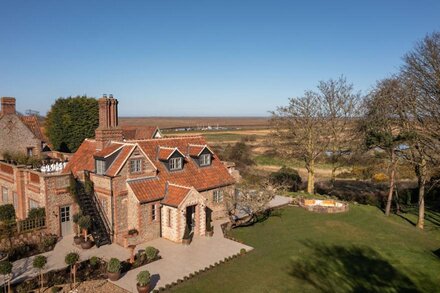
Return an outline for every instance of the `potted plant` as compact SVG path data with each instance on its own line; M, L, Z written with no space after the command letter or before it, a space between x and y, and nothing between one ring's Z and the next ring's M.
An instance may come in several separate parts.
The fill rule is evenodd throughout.
M159 253L159 250L156 248L151 246L147 246L145 250L145 254L147 258L147 261L150 262L154 261L157 257Z
M74 288L76 285L76 269L77 263L79 260L79 254L75 252L70 252L72 253L68 253L65 258L65 262L71 269L71 275L73 275L73 280Z
M191 233L189 228L188 225L185 225L185 229L183 237L182 242L184 245L189 245L191 243L192 239L192 233Z
M108 278L112 281L117 281L120 277L121 266L121 262L117 259L115 258L111 258L107 265L107 272Z
M12 263L8 261L1 261L0 264L0 274L3 275L3 279L4 283L3 282L4 288L4 292L10 292L11 292L10 283L10 279L9 277L12 271L12 267L13 267ZM6 291L6 283L7 285L8 290Z
M73 215L72 219L75 225L74 226L75 234L74 238L74 242L76 245L80 245L84 240L84 237L81 235L79 235L79 221L82 216L82 212L80 210L79 212Z
M91 248L93 244L91 240L88 237L88 233L87 233L91 226L91 217L87 215L88 216L84 216L84 215L80 217L78 223L83 233L84 240L85 241L81 242L81 248L86 249L87 249Z
M37 256L36 256L33 261L33 267L39 270L40 276L40 291L42 287L43 288L44 279L43 270L47 262L47 258L45 256L41 255Z
M148 293L150 290L150 275L149 271L142 271L137 274L137 289L139 293Z
M128 231L128 236L131 237L135 237L139 235L139 233L137 229L133 228Z

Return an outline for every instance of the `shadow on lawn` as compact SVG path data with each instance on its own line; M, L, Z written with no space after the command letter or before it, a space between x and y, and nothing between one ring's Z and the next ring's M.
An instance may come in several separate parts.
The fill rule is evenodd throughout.
M298 279L303 280L322 292L410 292L431 291L435 289L435 284L422 274L410 273L411 277L419 280L423 287L422 289L416 284L405 274L399 271L391 264L374 250L370 248L353 246L349 247L337 246L328 246L321 244L308 242L304 244L312 250L312 254L305 256L298 260L292 261L290 275Z

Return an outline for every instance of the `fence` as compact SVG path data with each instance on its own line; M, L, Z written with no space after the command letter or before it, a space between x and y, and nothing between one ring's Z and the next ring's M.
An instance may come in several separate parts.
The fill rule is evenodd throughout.
M37 218L33 218L22 220L18 220L15 222L10 223L1 225L0 230L0 238L6 236L11 233L15 234L16 233L20 234L23 233L28 232L33 230L42 229L46 227L46 218L44 217L39 217Z

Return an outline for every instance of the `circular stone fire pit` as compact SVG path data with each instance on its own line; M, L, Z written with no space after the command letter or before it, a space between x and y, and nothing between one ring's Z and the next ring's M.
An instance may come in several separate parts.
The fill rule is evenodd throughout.
M308 210L309 211L321 213L339 213L348 211L349 209L348 203L346 203L330 199L329 200L311 199L301 199L299 203L300 206Z

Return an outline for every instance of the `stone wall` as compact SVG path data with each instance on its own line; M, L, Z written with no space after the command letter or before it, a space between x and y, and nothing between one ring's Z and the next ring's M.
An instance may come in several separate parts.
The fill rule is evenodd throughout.
M14 246L18 246L26 244L33 244L38 245L44 237L48 235L49 233L44 229L37 229L39 230L35 230L19 234L14 235L11 239L13 247ZM0 238L0 250L8 250L10 247L10 242L9 238L5 238L4 237Z
M163 206L162 209L161 213L162 217L162 237L175 242L181 242L182 236L181 234L180 236L180 227L179 229L180 221L178 221L178 220L180 216L180 212L178 209L168 206ZM169 214L170 216L170 222L169 219Z

